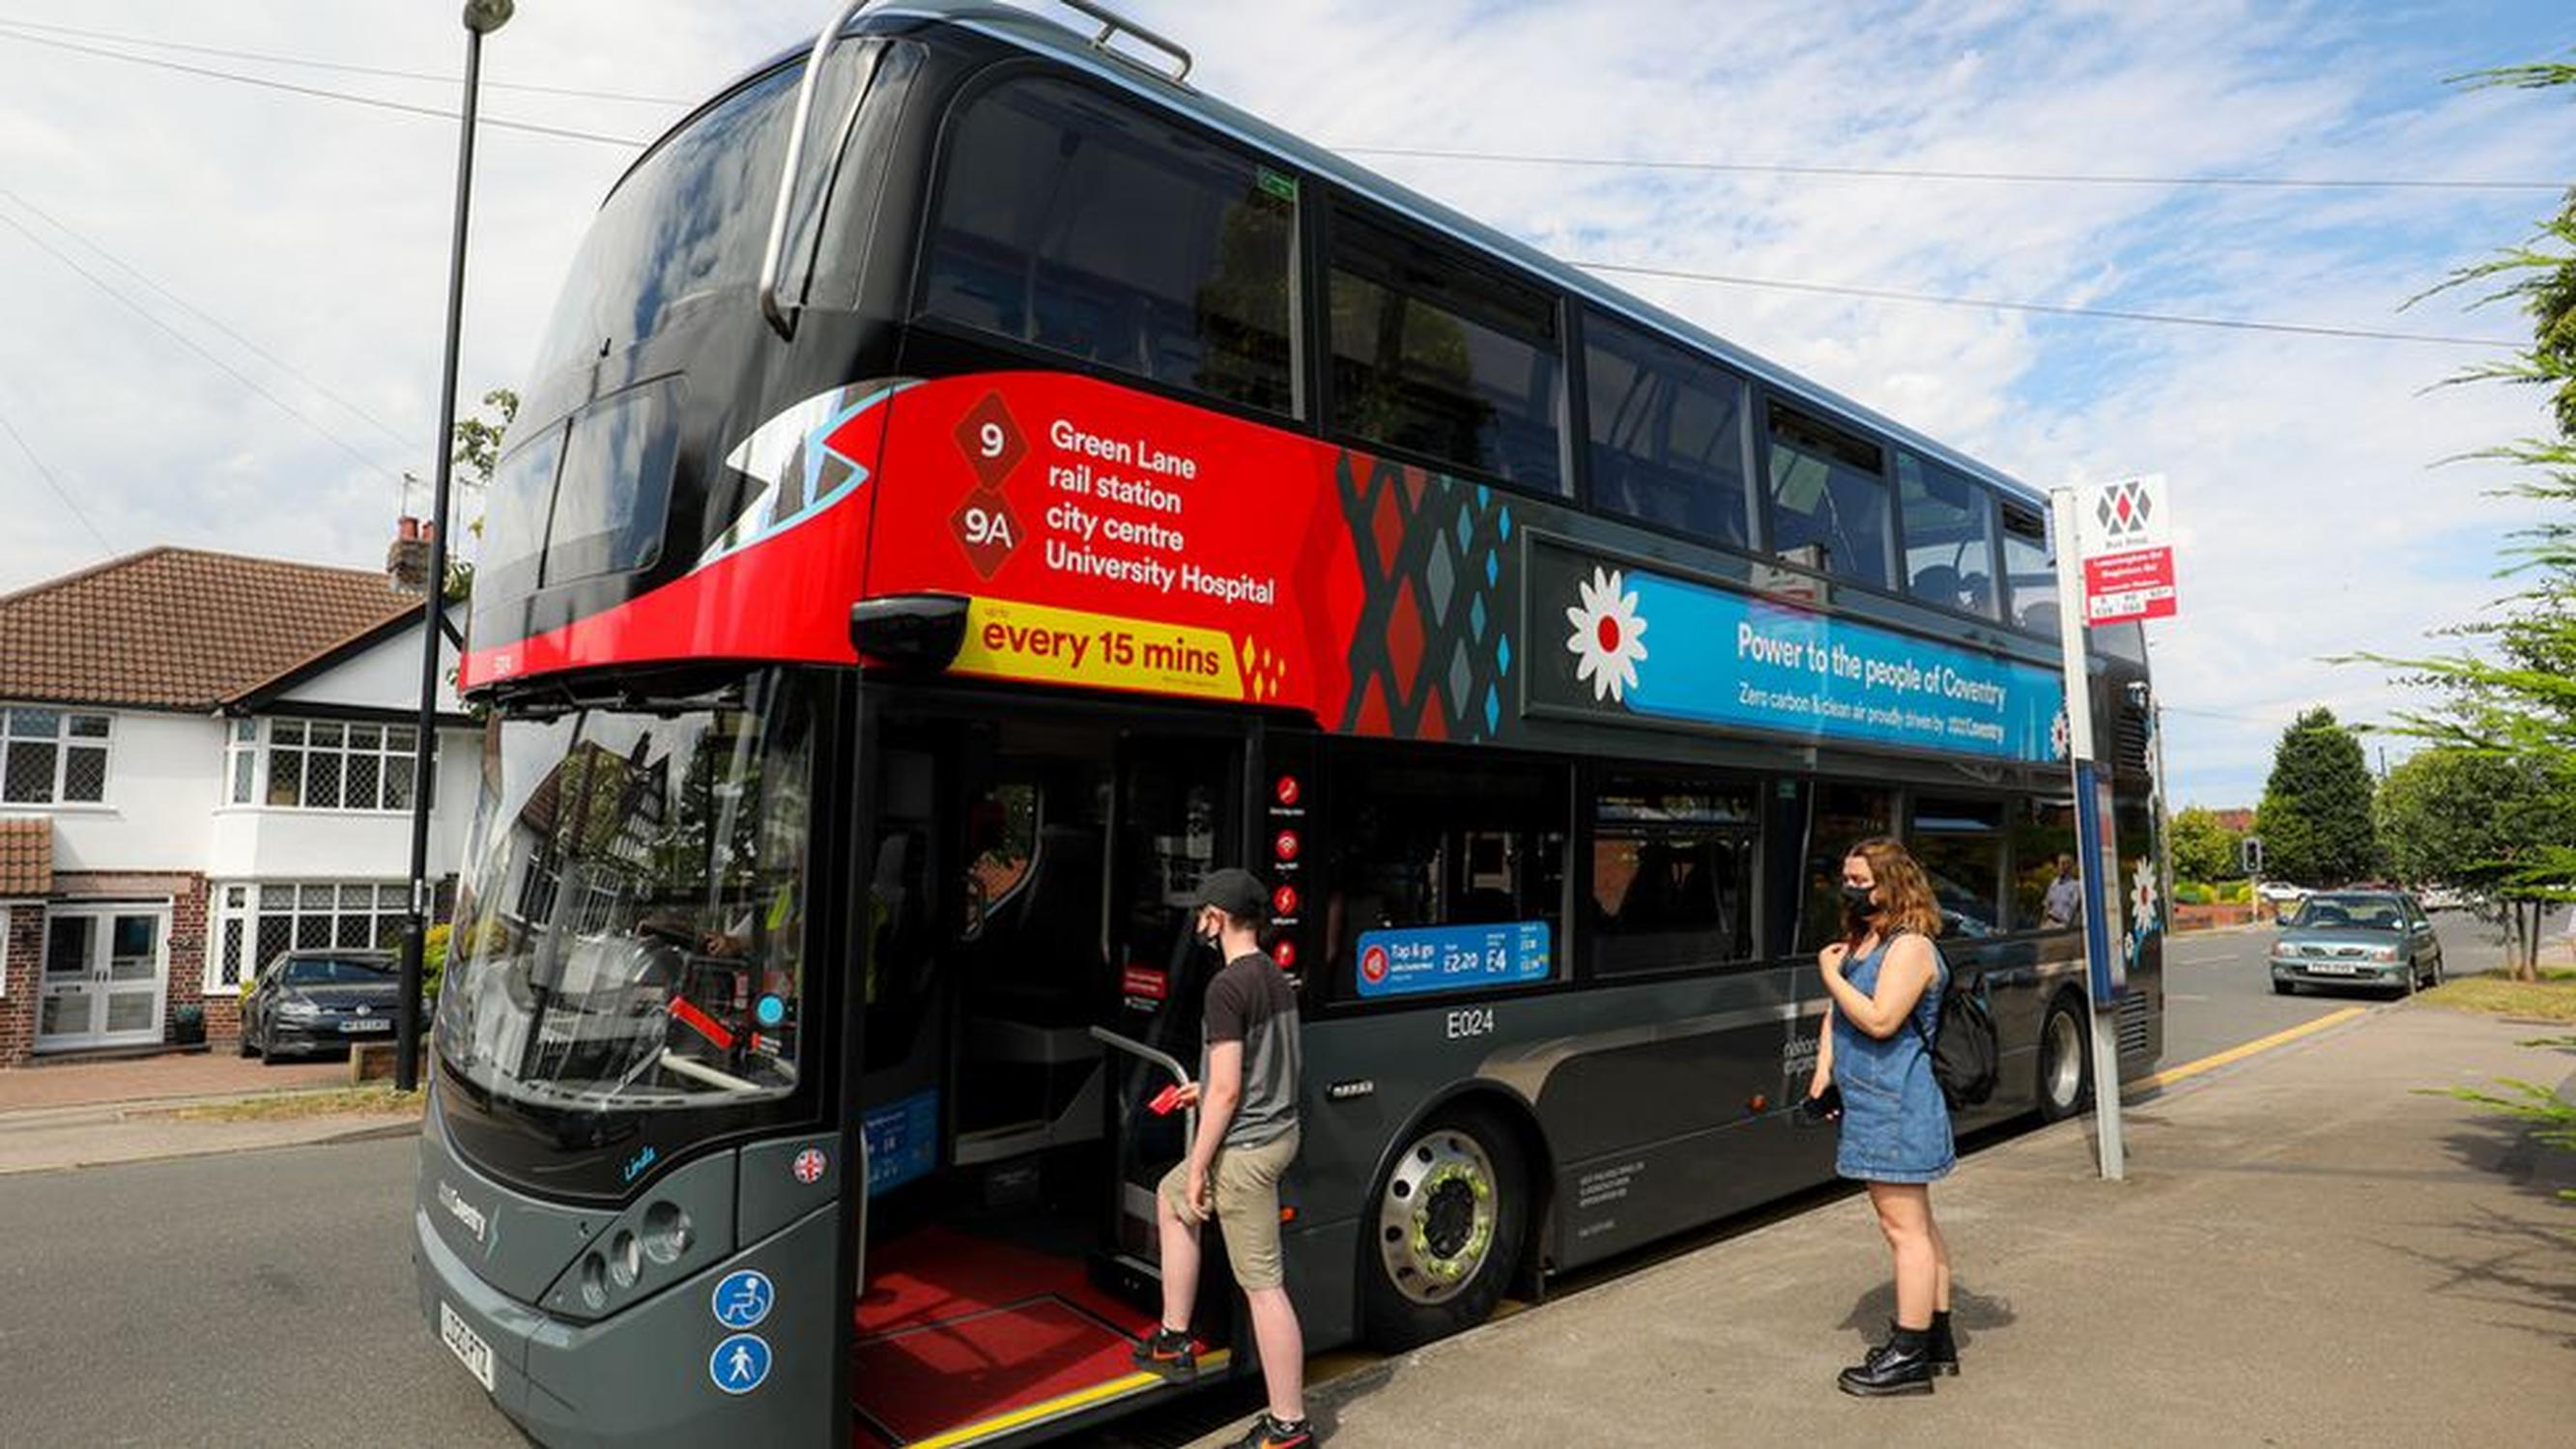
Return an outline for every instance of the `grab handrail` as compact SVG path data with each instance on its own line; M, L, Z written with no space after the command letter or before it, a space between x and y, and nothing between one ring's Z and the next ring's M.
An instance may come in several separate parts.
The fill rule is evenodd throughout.
M872 0L845 0L831 22L821 31L808 55L801 81L760 269L759 298L762 313L783 338L792 338L794 325L778 301L778 286L786 234L804 147L805 135L824 60L852 18Z
M1089 1027L1089 1036L1105 1045L1137 1057L1170 1073L1177 1085L1188 1085L1190 1078L1187 1070L1178 1059L1145 1044L1098 1026ZM1189 1107L1185 1112L1185 1141L1195 1141L1197 1111Z
M1111 49L1107 42L1113 35L1123 32L1161 51L1178 62L1178 68L1166 78L1175 84L1183 84L1193 64L1189 51L1172 41L1092 0L1058 0L1062 4L1103 23L1091 39L1090 44L1105 55L1133 64L1134 60Z

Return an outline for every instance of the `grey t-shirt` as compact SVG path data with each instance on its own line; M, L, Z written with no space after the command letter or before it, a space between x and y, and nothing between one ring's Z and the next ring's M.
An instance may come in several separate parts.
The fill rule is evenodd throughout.
M1200 1081L1208 1078L1207 1047L1222 1041L1243 1042L1242 1099L1222 1141L1224 1147L1251 1147L1276 1139L1297 1125L1297 1104L1302 1061L1299 1015L1294 990L1280 967L1266 953L1256 952L1232 959L1211 981L1206 994Z

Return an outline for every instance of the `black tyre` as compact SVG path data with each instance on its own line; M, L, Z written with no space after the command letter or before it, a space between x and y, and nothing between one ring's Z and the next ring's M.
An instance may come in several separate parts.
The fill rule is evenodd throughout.
M2272 990L2275 994L2288 996L2296 994L2296 986L2292 983L2275 977L2271 984Z
M2062 998L2052 1003L2045 1015L2039 1039L2036 1100L2041 1120L2053 1122L2075 1115L2089 1102L2091 1089L2089 1059L2082 1013L2069 1000Z
M2445 980L2445 969L2443 957L2437 952L2433 960L2432 967L2429 975L2428 986L2435 987L2442 985Z
M1467 1108L1444 1111L1418 1132L1393 1161L1376 1194L1378 1209L1362 1248L1366 1336L1378 1348L1399 1352L1472 1327L1488 1319L1518 1269L1529 1217L1530 1195L1523 1153L1516 1135L1488 1112Z

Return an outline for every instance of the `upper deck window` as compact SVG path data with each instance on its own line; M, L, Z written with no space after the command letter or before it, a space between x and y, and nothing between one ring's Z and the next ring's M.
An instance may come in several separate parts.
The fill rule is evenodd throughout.
M1890 585L1889 502L1882 450L1876 445L1775 402L1769 410L1773 548L1785 558L1854 581L1881 587Z
M2056 586L2057 580L2046 517L2039 510L2007 501L2001 507L2002 558L2008 582L2008 618L2024 629L2054 638L2060 629Z
M656 333L675 308L722 290L755 284L801 66L775 71L718 103L643 159L603 205L574 261L530 376L540 379ZM858 46L836 56L836 69L857 63Z
M1555 301L1544 293L1484 273L1440 250L1341 212L1334 217L1330 281L1332 414L1335 428L1358 439L1400 448L1548 495L1565 491L1561 444L1563 400L1561 351Z
M955 123L927 262L922 307L931 315L1246 406L1283 414L1295 412L1293 247L1298 189L1295 179L1066 82L1035 80L1002 84L977 96Z
M1599 314L1587 314L1584 331L1591 495L1600 509L1709 541L1744 547L1750 539L1745 457L1746 383L1676 347Z
M587 577L643 569L658 559L677 453L681 382L665 377L604 398L524 443L516 443L500 463L491 486L476 588L487 597L513 596Z
M1954 472L1899 450L1897 464L1908 587L1917 598L1946 607L1962 609L1989 619L1996 618L1999 592L1993 580L1993 511L1986 491Z

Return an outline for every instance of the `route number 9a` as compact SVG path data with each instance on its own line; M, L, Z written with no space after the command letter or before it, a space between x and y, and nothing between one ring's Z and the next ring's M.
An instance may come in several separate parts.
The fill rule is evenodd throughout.
M961 519L966 540L971 545L998 544L1006 548L1015 545L1011 521L1007 513L970 506L963 513Z

